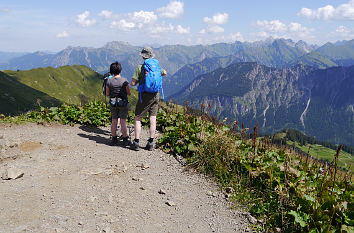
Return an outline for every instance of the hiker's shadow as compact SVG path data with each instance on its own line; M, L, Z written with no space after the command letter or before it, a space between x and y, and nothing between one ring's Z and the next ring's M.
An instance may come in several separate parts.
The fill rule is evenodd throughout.
M85 138L86 138L100 144L109 145L111 141L110 138L110 132L106 130L103 130L98 128L94 128L86 126L80 126L79 128L84 131L89 133L90 134L78 133L78 136ZM97 135L92 135L92 133L96 134ZM101 136L102 135L104 136Z
M101 129L100 128L96 128L87 126L80 126L79 128L84 131L90 133L100 134L104 135L108 135L108 136L110 135L110 131Z

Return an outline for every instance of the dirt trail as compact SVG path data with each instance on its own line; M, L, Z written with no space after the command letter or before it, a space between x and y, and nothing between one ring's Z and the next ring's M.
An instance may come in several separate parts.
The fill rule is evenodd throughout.
M0 174L12 167L19 169L24 173L23 177L13 180L0 180L0 232L192 232L248 232L248 222L243 212L233 211L215 184L201 175L186 171L173 157L156 149L152 152L141 149L138 153L127 148L109 146L109 128L94 129L82 126L75 126L24 124L26 125L0 125ZM140 141L143 146L146 142L146 131ZM166 194L159 194L160 188ZM166 202L170 202L173 206L169 206Z

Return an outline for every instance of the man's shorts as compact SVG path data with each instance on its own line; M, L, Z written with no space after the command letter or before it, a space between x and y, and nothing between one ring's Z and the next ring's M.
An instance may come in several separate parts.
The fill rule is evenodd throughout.
M139 98L136 107L135 112L135 116L140 117L145 117L147 112L149 112L149 116L155 116L157 115L159 99L159 93L151 93L143 92L142 94L141 92L141 96L142 102L140 99L140 92L139 94Z
M128 107L114 107L110 106L110 108L112 119L116 119L120 118L123 119L127 119L128 115Z

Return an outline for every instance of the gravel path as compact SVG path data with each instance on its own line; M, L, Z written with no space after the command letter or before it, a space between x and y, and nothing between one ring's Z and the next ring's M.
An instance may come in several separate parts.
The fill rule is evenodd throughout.
M201 175L185 170L173 157L157 149L151 152L143 149L138 152L118 146L109 146L109 128L94 129L82 126L42 125L33 124L17 125L2 124L0 128L0 175L13 167L25 173L19 179L6 180L0 179L0 232L193 232L249 232L247 219L244 213L232 210L215 184ZM147 136L144 131L140 144L145 145Z

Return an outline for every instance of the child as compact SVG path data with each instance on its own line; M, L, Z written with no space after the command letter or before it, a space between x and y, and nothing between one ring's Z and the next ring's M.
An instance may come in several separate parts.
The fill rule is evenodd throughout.
M126 120L128 116L128 95L131 95L129 84L128 80L120 75L122 68L120 62L113 62L110 67L110 72L113 78L108 79L106 87L106 96L110 96L110 108L112 119L112 123L111 128L112 138L111 145L116 145L118 141L116 132L117 130L118 119L120 118L120 122L123 139L123 146L129 145L127 130Z

